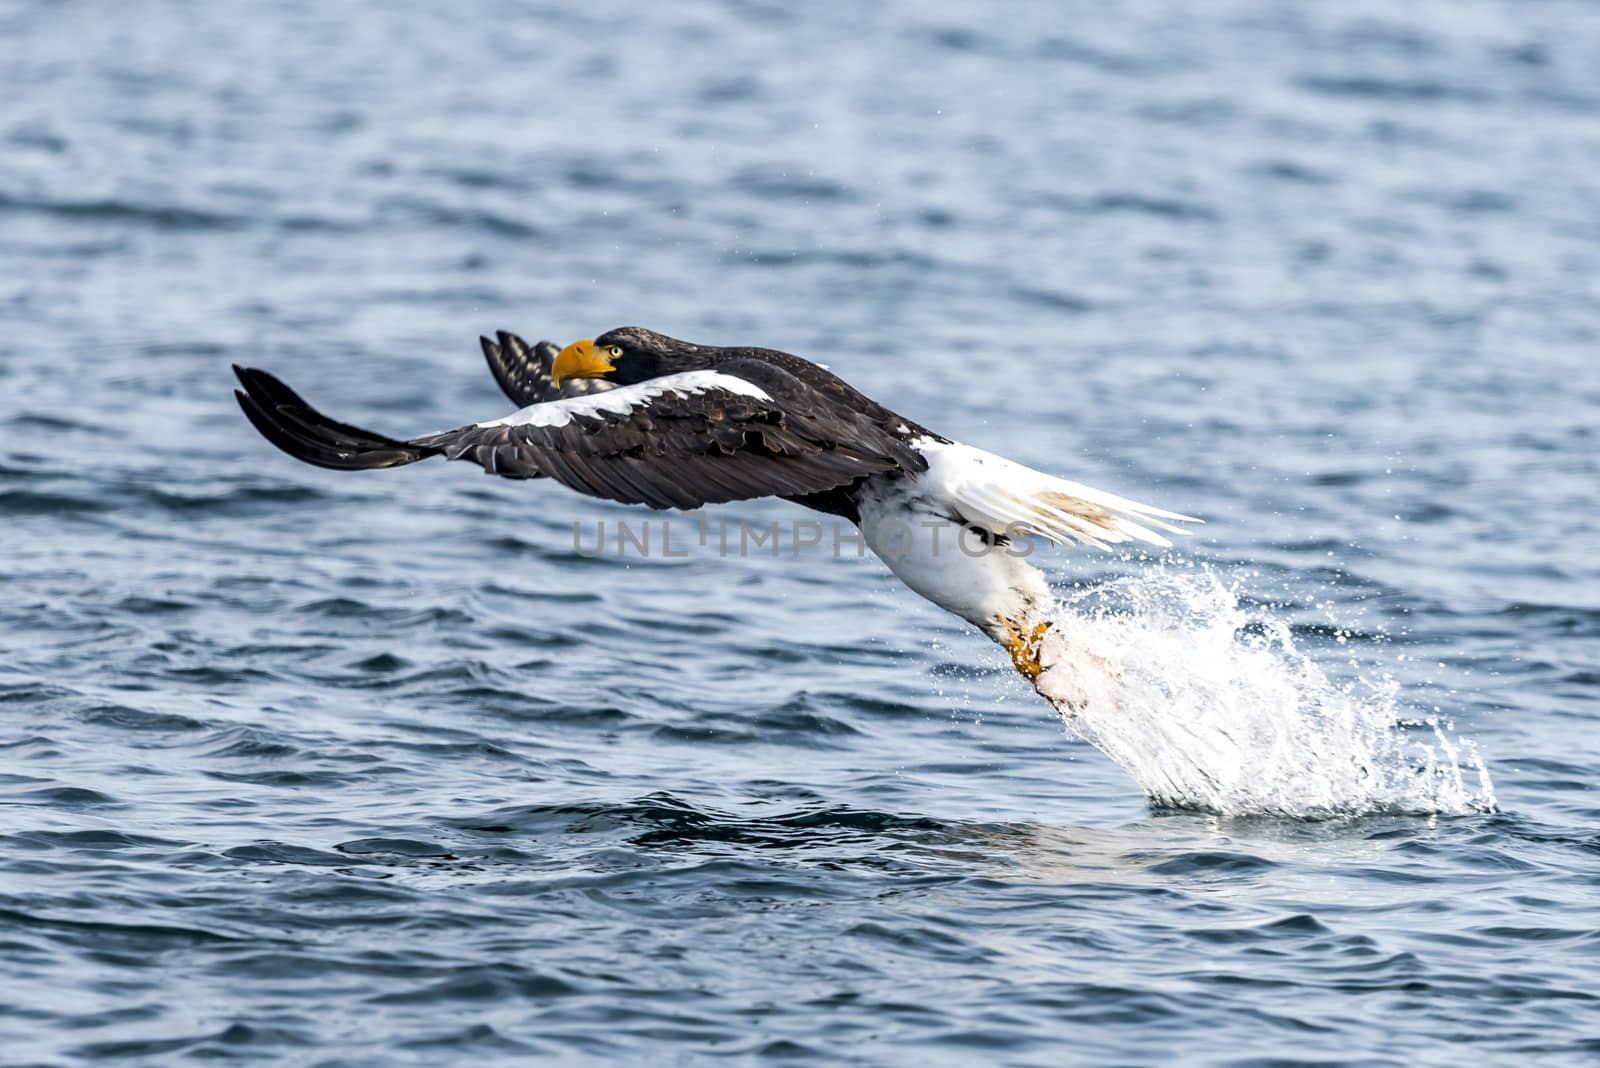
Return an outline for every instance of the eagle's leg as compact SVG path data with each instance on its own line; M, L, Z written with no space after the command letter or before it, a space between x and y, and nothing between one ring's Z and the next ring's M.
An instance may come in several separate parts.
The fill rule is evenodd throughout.
M1002 616L1001 620L1009 636L1006 645L1016 669L1031 682L1035 682L1041 673L1040 652L1043 639L1050 625L1048 621L1039 623L1027 631L1008 618Z

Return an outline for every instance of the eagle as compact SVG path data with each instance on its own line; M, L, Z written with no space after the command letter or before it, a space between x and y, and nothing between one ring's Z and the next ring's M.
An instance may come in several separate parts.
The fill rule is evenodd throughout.
M1041 645L1055 604L1045 577L1026 560L1029 537L1105 548L1130 541L1167 548L1169 535L1198 520L1046 474L938 434L879 404L816 362L772 349L691 344L639 327L622 327L560 347L543 340L532 346L508 331L480 341L490 369L517 410L501 417L408 439L393 438L331 419L268 372L235 365L238 402L251 423L271 443L299 461L334 470L365 470L407 465L435 456L476 463L488 474L514 479L551 479L581 494L656 509L690 510L711 504L774 496L858 525L865 542L912 591L963 619L1007 650L1018 672L1037 683Z

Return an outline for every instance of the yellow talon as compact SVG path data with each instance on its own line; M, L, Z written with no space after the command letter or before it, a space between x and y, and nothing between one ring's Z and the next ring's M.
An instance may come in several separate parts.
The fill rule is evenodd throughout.
M1036 681L1043 669L1039 657L1042 640L1050 625L1048 622L1037 624L1027 636L1009 619L1002 617L1001 621L1005 626L1010 638L1008 650L1017 670L1031 682Z

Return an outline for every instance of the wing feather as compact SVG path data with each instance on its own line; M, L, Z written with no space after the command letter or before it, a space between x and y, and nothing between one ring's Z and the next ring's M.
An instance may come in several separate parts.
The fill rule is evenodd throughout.
M955 508L965 521L976 525L993 535L1036 534L1060 543L1081 542L1103 549L1132 540L1167 548L1172 542L1157 531L1188 533L1175 523L1200 523L1198 519L1150 506L1078 483L1054 477L990 453L966 445L923 439L913 443L928 460L928 473L918 478Z
M550 478L586 495L659 508L683 508L765 496L810 497L841 488L878 473L924 471L925 459L877 418L816 389L783 368L744 358L710 369L679 373L605 391L532 403L507 417L402 442L329 418L267 372L239 367L239 403L258 430L280 449L305 462L347 471L409 464L433 456L476 463L490 474L513 479Z
M688 371L601 393L535 403L503 419L419 438L410 444L443 453L448 459L475 461L489 473L512 477L549 477L587 495L658 508L683 508L767 496L802 496L838 488L874 474L903 469L907 459L921 466L921 458L876 421L831 402L782 369L766 368L760 384L723 370Z

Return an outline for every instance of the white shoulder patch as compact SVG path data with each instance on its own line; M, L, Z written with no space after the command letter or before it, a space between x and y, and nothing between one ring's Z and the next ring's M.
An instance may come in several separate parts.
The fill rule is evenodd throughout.
M478 427L520 426L557 427L566 425L576 416L593 416L601 414L625 415L640 407L646 407L656 398L669 394L684 396L717 390L762 400L772 400L765 391L742 378L713 370L699 370L670 375L605 391L531 405L501 419L478 423Z

